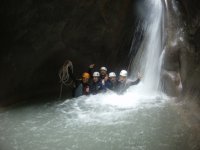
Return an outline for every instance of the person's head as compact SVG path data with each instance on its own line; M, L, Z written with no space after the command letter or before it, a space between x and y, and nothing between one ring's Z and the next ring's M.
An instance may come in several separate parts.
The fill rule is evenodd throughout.
M98 72L94 72L93 75L93 82L95 82L95 83L99 81L100 73Z
M110 72L109 75L109 80L112 82L116 82L116 74L114 72Z
M85 72L82 74L82 82L84 83L88 83L90 77L89 73Z
M105 77L107 73L107 68L105 67L101 67L100 70L100 75Z
M126 70L123 70L120 72L119 81L122 83L126 82L127 78L127 74L128 74Z

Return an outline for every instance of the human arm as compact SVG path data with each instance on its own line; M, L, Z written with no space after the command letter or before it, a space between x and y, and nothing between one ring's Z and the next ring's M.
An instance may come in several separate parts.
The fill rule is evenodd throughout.
M140 73L138 71L137 80L135 81L130 82L130 86L133 85L137 85L140 81L142 77Z
M76 87L74 95L76 97L82 96L83 94L83 89L82 91L83 87L82 84L80 84Z
M88 73L90 74L91 77L93 75L95 64L91 64L88 69Z

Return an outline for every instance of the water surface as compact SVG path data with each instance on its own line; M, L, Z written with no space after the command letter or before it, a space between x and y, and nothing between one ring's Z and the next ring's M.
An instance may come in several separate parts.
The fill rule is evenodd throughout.
M127 93L127 94L120 96L113 94L102 94L94 96L85 97L85 96L75 99L67 100L63 102L52 102L41 105L36 105L14 108L0 113L0 142L1 150L53 150L57 149L62 150L129 150L188 150L189 146L187 142L190 133L188 129L185 125L180 116L175 110L167 98L157 95L151 95L142 96L137 93Z

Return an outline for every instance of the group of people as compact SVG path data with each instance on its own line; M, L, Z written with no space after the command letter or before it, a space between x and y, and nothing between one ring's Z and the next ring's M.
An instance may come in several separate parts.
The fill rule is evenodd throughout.
M141 75L140 77L139 73L136 81L131 81L127 80L128 72L125 70L121 70L118 77L117 76L115 72L112 72L108 73L108 71L106 67L101 67L99 71L94 71L94 64L93 64L89 66L89 68L88 72L84 72L82 75L82 78L77 80L74 76L71 69L69 67L69 74L75 84L74 85L73 93L73 97L78 97L84 95L103 93L109 90L113 91L119 94L123 94L131 85L135 85L139 83L141 79Z

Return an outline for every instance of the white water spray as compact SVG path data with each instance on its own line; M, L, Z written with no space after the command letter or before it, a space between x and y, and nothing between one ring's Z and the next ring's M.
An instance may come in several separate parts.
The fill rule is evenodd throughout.
M132 70L134 76L138 71L142 73L143 77L142 82L143 86L141 86L141 89L146 92L155 92L159 91L160 74L161 68L161 62L160 58L163 47L162 38L162 32L163 26L162 27L163 20L162 22L163 12L163 8L161 0L148 0L144 2L147 8L146 13L145 15L146 19L143 24L143 30L145 30L144 37L143 42L142 40L141 46L135 58L135 60L132 65L133 69Z

